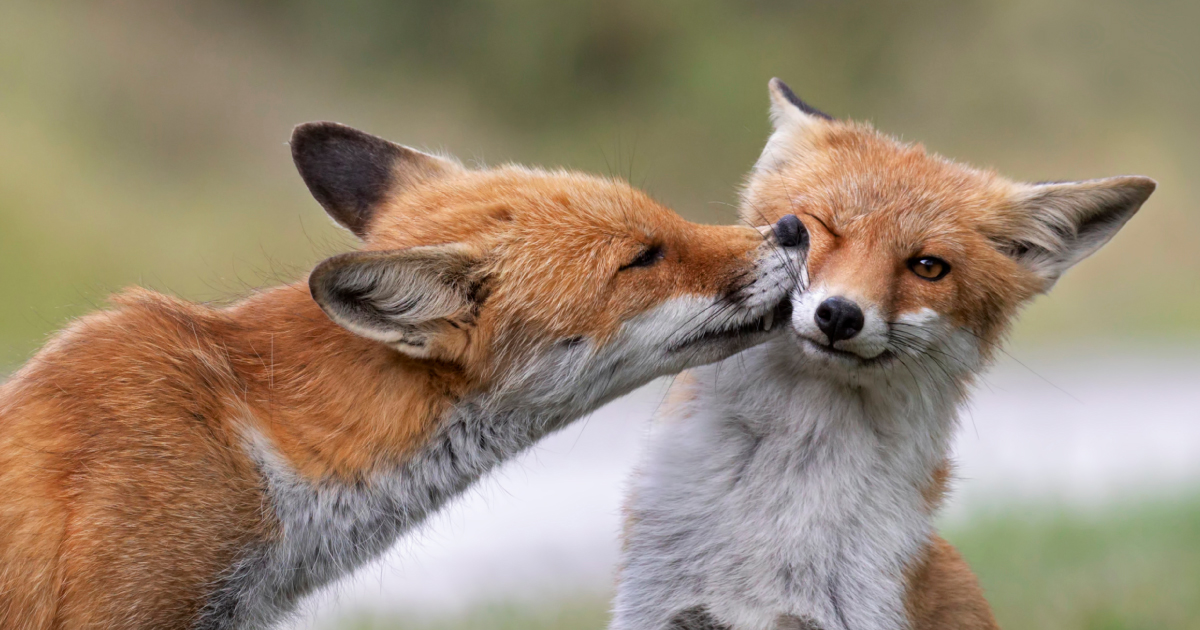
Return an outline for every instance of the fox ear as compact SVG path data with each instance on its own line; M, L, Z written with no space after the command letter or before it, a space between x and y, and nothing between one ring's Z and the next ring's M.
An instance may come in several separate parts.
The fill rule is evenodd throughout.
M447 337L461 334L464 321L472 316L478 291L473 272L477 267L477 260L460 245L438 245L379 252L353 252L333 257L320 263L310 275L309 286L313 298L333 321L355 334L388 344L416 358L428 358L449 345Z
M1156 181L1135 175L1077 182L1051 183L1023 186L1015 201L1019 213L1017 234L1002 245L1005 252L1046 281L1044 290L1048 290L1066 270L1093 253L1110 240L1137 211L1156 188Z
M779 166L799 157L806 148L810 148L805 136L822 123L835 120L831 117L801 100L787 85L777 78L772 78L768 84L771 103L770 114L774 131L769 139L755 167L756 170L773 170Z
M817 120L833 121L833 117L813 107L799 98L784 82L777 78L772 78L768 84L771 101L771 117L776 130L786 124L808 124Z
M405 147L341 124L330 122L312 122L299 125L294 129L290 142L294 162L310 192L336 222L361 238L365 238L371 221L379 206L396 193L420 181L441 176L459 168L453 162Z

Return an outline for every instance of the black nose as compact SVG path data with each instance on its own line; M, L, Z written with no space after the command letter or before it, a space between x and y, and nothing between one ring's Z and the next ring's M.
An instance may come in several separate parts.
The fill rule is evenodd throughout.
M838 341L852 338L862 330L864 323L864 314L856 303L843 297L831 297L823 301L817 308L814 318L817 325L825 334L831 343Z
M788 214L779 219L774 228L774 233L778 244L783 247L807 247L809 239L808 232L800 220L793 214Z

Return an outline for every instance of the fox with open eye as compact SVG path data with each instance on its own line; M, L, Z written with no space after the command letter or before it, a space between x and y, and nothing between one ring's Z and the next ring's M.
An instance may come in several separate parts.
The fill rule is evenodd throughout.
M644 461L631 486L612 629L617 630L983 630L997 627L975 578L955 549L935 533L932 522L950 478L949 447L971 380L988 364L1021 306L1050 289L1063 273L1111 239L1156 188L1153 179L1132 176L1066 183L1022 184L930 154L919 146L901 144L864 124L835 120L806 104L777 79L769 84L775 129L744 190L741 218L761 226L794 212L811 233L808 290L796 294L789 333L722 363L690 371L675 382L668 411L656 426Z

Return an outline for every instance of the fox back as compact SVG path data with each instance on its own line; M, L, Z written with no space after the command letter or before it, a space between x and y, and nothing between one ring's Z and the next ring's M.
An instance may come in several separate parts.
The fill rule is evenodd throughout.
M334 220L363 239L363 248L320 262L305 281L262 291L228 306L199 305L135 288L115 298L113 308L82 317L56 336L0 388L0 628L265 628L289 613L303 596L371 559L488 470L561 426L654 377L719 359L768 339L773 320L785 321L803 248L795 216L782 222L793 238L765 237L754 229L693 225L622 182L512 166L475 170L331 122L298 126L291 143L294 160L309 189Z
M1025 184L948 160L883 135L865 124L837 121L804 103L777 79L771 85L773 133L743 192L742 219L762 226L794 212L811 232L807 289L796 294L789 333L722 363L690 371L678 380L632 488L613 627L623 630L718 628L737 630L990 629L996 624L972 574L953 548L936 536L932 523L950 475L949 447L971 381L996 352L1020 307L1052 286L1065 271L1111 239L1155 189L1152 179L1123 177L1080 182Z

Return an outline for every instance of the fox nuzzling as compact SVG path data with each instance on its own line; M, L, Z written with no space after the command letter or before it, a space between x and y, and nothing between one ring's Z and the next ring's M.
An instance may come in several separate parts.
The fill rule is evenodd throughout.
M24 630L89 628L226 630L269 627L293 610L302 597L370 560L486 472L549 433L655 377L721 359L768 339L774 321L787 322L808 241L800 220L787 215L766 238L757 229L691 224L623 182L512 166L475 170L330 122L298 126L290 142L294 160L310 191L333 218L363 240L363 249L318 264L305 281L265 290L225 307L196 304L139 289L116 296L112 308L85 316L66 328L0 387L0 627Z
M802 102L782 82L769 84L774 131L748 179L740 205L743 220L759 226L795 213L811 233L807 290L796 293L789 332L732 359L690 371L678 378L627 499L627 521L612 626L613 630L983 630L997 627L976 579L955 549L935 533L933 522L951 474L949 452L959 409L975 376L990 362L1022 304L1049 290L1063 273L1111 239L1156 188L1153 179L1131 176L1076 182L1026 184L950 161L881 134L868 125L836 120Z

